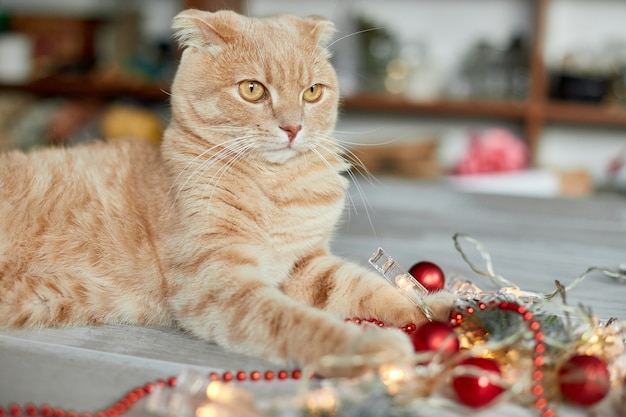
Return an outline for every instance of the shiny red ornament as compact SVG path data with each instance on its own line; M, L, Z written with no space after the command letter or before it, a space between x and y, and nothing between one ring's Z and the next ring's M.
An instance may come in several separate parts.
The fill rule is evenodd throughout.
M467 406L476 408L485 406L489 404L503 392L504 388L491 382L487 376L467 374L469 375L460 375L453 378L453 387L460 402ZM491 372L501 375L500 369L496 361L489 358L472 357L461 361L458 365L479 367L479 371L484 373Z
M409 335L411 339L416 352L436 351L441 352L443 359L444 359L458 352L460 344L458 339L452 327L447 323L439 321L427 322L417 327L415 331Z
M430 262L423 261L415 264L409 269L409 273L430 292L434 292L442 290L444 288L445 280L444 274L440 267L435 264Z
M607 365L603 360L595 356L581 354L572 356L560 368L558 374L559 385L563 398L572 403L583 406L589 406L598 402L604 398L611 388L610 375Z

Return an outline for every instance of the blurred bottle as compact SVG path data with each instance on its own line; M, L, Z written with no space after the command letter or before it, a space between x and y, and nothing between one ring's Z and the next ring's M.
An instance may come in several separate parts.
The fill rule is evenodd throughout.
M26 35L9 32L0 33L0 82L7 84L19 84L29 81L32 70L32 56L33 46L31 41Z
M461 75L467 84L470 98L489 99L502 98L506 95L507 77L502 55L497 48L485 40L481 40L474 45L467 54L464 59L461 68Z
M428 46L422 41L417 40L413 41L403 42L400 55L407 65L408 69L406 84L404 91L406 95L419 100L431 100L440 96L442 88L442 76L441 71L437 66L429 52Z
M362 89L366 91L380 91L385 90L385 80L387 76L387 69L390 62L398 57L398 43L396 38L386 29L376 25L373 21L362 16L357 19L360 42L359 72L364 75L366 82Z
M510 41L506 48L499 47L486 40L480 40L468 51L461 63L460 78L457 82L459 89L466 95L472 98L483 99L524 99L528 96L529 82L529 67L530 63L528 43L525 37L521 35L515 35Z
M609 103L622 106L626 106L626 42L620 41L610 43L607 47L607 53L610 57L610 74L611 84L608 99Z
M527 40L523 35L517 35L512 38L508 48L504 54L504 63L506 75L506 98L521 100L528 98L530 73L530 51Z

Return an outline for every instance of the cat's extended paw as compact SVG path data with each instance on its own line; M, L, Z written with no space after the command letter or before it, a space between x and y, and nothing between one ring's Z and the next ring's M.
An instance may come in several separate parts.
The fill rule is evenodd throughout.
M435 315L434 320L449 321L451 313L457 298L455 294L445 291L440 291L427 294L424 298L424 300L434 313ZM421 321L425 321L423 317Z
M408 337L403 333L395 329L387 329L374 328L370 329L366 329L358 340L354 347L353 355L376 356L383 360L395 361L396 360L407 360L414 354L414 349Z
M348 351L343 353L341 357L329 357L320 361L320 366L316 371L319 375L327 377L353 377L364 373L372 368L368 364L364 365L359 362L351 362L350 358L356 355L371 359L371 364L379 364L389 362L406 362L410 361L414 353L414 349L408 337L403 333L395 329L383 329L371 326L372 328L363 330L361 334L356 338L350 346Z
M429 320L422 310L406 298L402 296L398 297L396 296L393 303L386 305L384 309L381 309L376 317L382 320L387 324L399 327L409 323L413 323L418 325ZM424 302L431 309L434 314L433 320L448 321L456 300L456 296L450 292L444 291L440 291L427 294L424 298Z

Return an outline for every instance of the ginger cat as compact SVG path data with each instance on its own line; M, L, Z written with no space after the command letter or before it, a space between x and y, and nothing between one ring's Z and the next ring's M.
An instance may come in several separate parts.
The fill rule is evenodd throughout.
M329 241L344 208L347 181L341 174L349 167L333 137L339 99L336 74L328 60L327 45L335 28L325 19L288 16L255 19L224 11L215 13L187 10L175 17L173 27L184 53L171 92L172 117L160 148L136 140L0 155L0 327L27 328L108 324L177 325L196 336L241 353L302 366L328 355L371 354L385 353L408 358L413 352L408 338L400 332L385 330L366 331L342 320L346 317L374 317L395 325L426 320L421 312L374 272L329 254ZM436 293L427 298L434 311L445 318L454 300L450 293Z

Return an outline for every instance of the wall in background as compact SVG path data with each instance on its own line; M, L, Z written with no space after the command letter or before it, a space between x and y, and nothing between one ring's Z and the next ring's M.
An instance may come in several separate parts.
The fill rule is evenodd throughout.
M624 22L626 15L626 2L618 0L596 0L592 1L580 0L551 0L552 8L548 16L545 50L546 61L552 66L560 65L565 53L580 52L587 55L602 65L608 48L622 47L622 52L626 54L626 26Z

